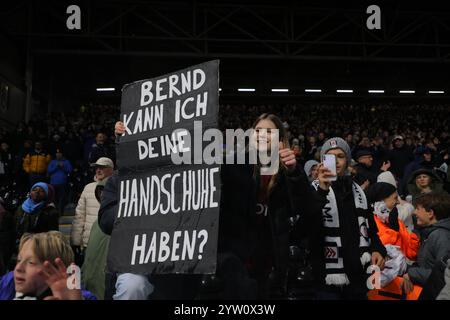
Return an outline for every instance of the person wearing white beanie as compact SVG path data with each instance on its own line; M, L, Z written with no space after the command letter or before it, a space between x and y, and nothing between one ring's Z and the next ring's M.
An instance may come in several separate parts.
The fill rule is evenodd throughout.
M411 231L414 229L413 216L414 209L413 205L408 202L404 200L399 196L398 199L400 204L397 204L398 216L399 219L402 220L408 230ZM394 176L390 171L385 171L378 175L377 182L385 182L390 184L397 188L398 184Z
M319 164L320 163L315 160L309 160L305 163L304 168L304 170L309 181L311 182L317 179L317 168Z

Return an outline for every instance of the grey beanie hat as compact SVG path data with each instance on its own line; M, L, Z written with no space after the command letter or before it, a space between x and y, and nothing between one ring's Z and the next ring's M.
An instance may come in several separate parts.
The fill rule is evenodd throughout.
M324 143L320 152L321 159L329 150L338 148L342 150L343 150L346 155L347 159L347 167L351 162L351 150L349 146L345 140L339 137L333 137L324 142Z
M304 170L306 174L308 177L310 176L312 167L319 164L320 163L314 160L309 160L305 163L304 168Z

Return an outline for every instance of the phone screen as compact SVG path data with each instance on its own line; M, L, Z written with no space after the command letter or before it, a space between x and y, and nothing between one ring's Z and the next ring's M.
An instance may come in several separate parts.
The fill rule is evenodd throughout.
M329 180L330 181L336 181L337 178L336 173L336 159L335 155L331 154L325 154L324 156L323 154L323 159L322 159L324 166L325 167L331 171L334 175L334 177L330 177Z

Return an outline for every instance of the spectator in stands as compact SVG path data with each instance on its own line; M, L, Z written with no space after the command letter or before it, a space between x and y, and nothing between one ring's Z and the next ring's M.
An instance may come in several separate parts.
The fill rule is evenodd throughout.
M408 230L412 231L414 228L413 216L414 208L412 204L407 201L403 200L399 195L398 197L398 201L397 205L398 217L405 225ZM398 184L393 175L390 171L386 171L381 173L377 178L377 182L384 182L390 184L397 189Z
M414 172L413 172L409 180L407 188L409 193L412 197L413 201L421 195L432 192L437 193L444 192L443 187L443 183L439 177L432 171L425 169L420 169Z
M95 300L94 296L88 292L75 288L69 288L67 284L68 278L66 267L72 264L74 260L73 252L61 233L57 231L50 231L50 232L31 234L26 234L20 239L18 259L14 271L9 273L0 279L0 300L80 300L82 299Z
M111 153L109 149L106 144L106 135L103 133L98 133L96 136L96 140L95 144L92 145L92 147L91 151L89 155L89 162L90 164L95 163L98 159L103 157L110 158L111 158Z
M54 191L52 186L43 182L39 182L32 186L29 196L18 209L15 215L16 235L17 240L21 238L24 233L36 233L59 229L59 214L53 203L54 199Z
M376 222L378 230L378 235L383 245L392 245L399 246L401 251L405 257L413 261L416 260L419 246L419 239L417 235L409 231L404 225L403 221L398 218L398 212L397 208L398 202L398 194L395 186L385 182L378 182L370 186L368 195L373 208L375 222Z
M435 166L435 162L433 160L433 153L431 149L427 147L419 146L415 150L414 160L405 167L403 180L402 181L404 187L406 187L412 173L420 169L434 170Z
M42 142L39 141L35 143L34 151L27 154L23 161L23 165L24 171L28 174L29 178L29 183L31 187L37 182L46 181L46 176L48 165L51 160L51 155L43 151L43 147Z
M82 276L81 281L85 288L93 293L98 299L103 300L105 296L105 284L106 280L105 275L106 265L110 236L104 233L100 228L97 219L92 226L88 243L85 253L85 259L82 268ZM108 177L98 182L95 191L95 197L100 204L101 200L101 194L109 177Z
M351 160L351 153L348 145L343 139L335 137L326 141L321 150L321 154L332 154L336 156L337 181L329 181L333 176L331 172L321 164L319 168L318 181L312 183L315 189L314 198L316 205L316 210L306 213L299 223L303 224L308 235L311 248L311 259L317 287L317 299L333 300L340 299L367 299L366 273L365 269L371 263L383 268L386 251L377 234L378 230L364 192L353 180L351 176L346 175L347 167Z
M355 168L356 170L356 174L355 181L360 185L366 181L369 181L369 184L373 184L376 183L377 178L380 173L387 171L390 167L390 161L384 162L381 168L376 168L373 164L374 160L372 151L369 149L361 149L356 152L356 160L358 163Z
M220 257L237 257L235 270L225 269L219 263L217 274L230 288L242 284L241 292L234 292L234 298L245 292L251 297L251 280L256 280L258 298L267 298L273 295L283 293L286 273L288 265L289 247L289 218L294 216L298 212L304 212L310 210L311 189L304 171L297 163L293 152L288 148L286 132L281 120L273 114L263 114L256 119L252 127L256 133L256 148L260 148L261 141L267 141L269 150L274 148L270 141L270 133L266 134L261 129L271 130L278 129L279 135L279 142L280 166L277 174L267 175L262 175L260 165L224 165L221 170L222 182L221 209L218 252ZM247 283L232 283L237 278L233 273L244 274L247 269L252 279L247 279ZM239 264L248 266L244 269L236 268ZM233 292L229 289L228 294Z
M62 149L62 146L63 142L61 137L59 134L55 133L51 138L51 140L48 145L48 151L51 155L55 155L57 151Z
M318 147L315 136L310 136L308 140L308 142L306 146L306 160L314 160L315 158L316 153L318 149Z
M79 265L82 265L82 256L88 244L91 229L93 224L97 219L100 206L95 196L95 190L98 182L112 175L113 174L114 166L113 162L110 158L100 157L95 163L90 165L96 169L95 181L85 186L77 205L76 212L73 222L71 234L71 244L74 248L75 254L78 255Z
M384 139L379 135L373 139L371 149L374 161L373 162L373 166L376 168L382 168L383 165L387 162L388 158L388 151L385 146L384 143Z
M68 180L68 176L72 171L72 166L70 162L66 159L64 157L61 149L56 149L56 159L51 161L48 166L48 174L50 177L50 184L52 184L55 190L55 198L58 210L63 214L64 207L66 200L67 184Z
M297 163L301 166L304 166L305 162L304 156L303 154L303 150L301 146L298 141L298 139L294 139L294 142L295 140L296 144L292 145L292 149L296 158Z
M314 160L310 160L305 163L304 168L305 174L306 174L309 181L310 182L311 182L317 179L318 175L318 168L319 162L318 162Z
M326 133L322 131L320 133L319 131L317 142L317 146L320 147L323 145L327 138L326 135Z
M417 225L423 228L421 235L421 240L418 255L417 263L408 268L407 272L404 276L402 286L405 292L411 292L414 284L424 286L432 272L433 267L443 259L447 255L450 250L450 195L442 193L438 194L434 193L428 193L418 197L415 201L416 208L414 213L417 218Z
M393 149L390 151L389 158L391 165L390 170L394 175L397 178L401 180L403 177L404 171L406 167L413 159L413 155L404 144L404 139L401 135L396 135L392 141Z

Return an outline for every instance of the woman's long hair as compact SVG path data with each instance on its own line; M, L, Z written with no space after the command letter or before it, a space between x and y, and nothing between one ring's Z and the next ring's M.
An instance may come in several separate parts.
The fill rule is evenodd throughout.
M282 122L279 117L273 114L263 113L253 122L252 128L255 129L258 123L262 120L268 120L272 121L275 125L276 129L278 129L279 133L279 142L283 142L285 148L289 148L289 143L286 131ZM273 175L269 183L268 188L268 195L270 193L276 183L279 171ZM260 165L254 165L254 177L256 178L257 174L259 174L260 169ZM284 164L280 161L280 165L279 170L284 170L285 168ZM271 146L271 150L272 148L274 146Z

